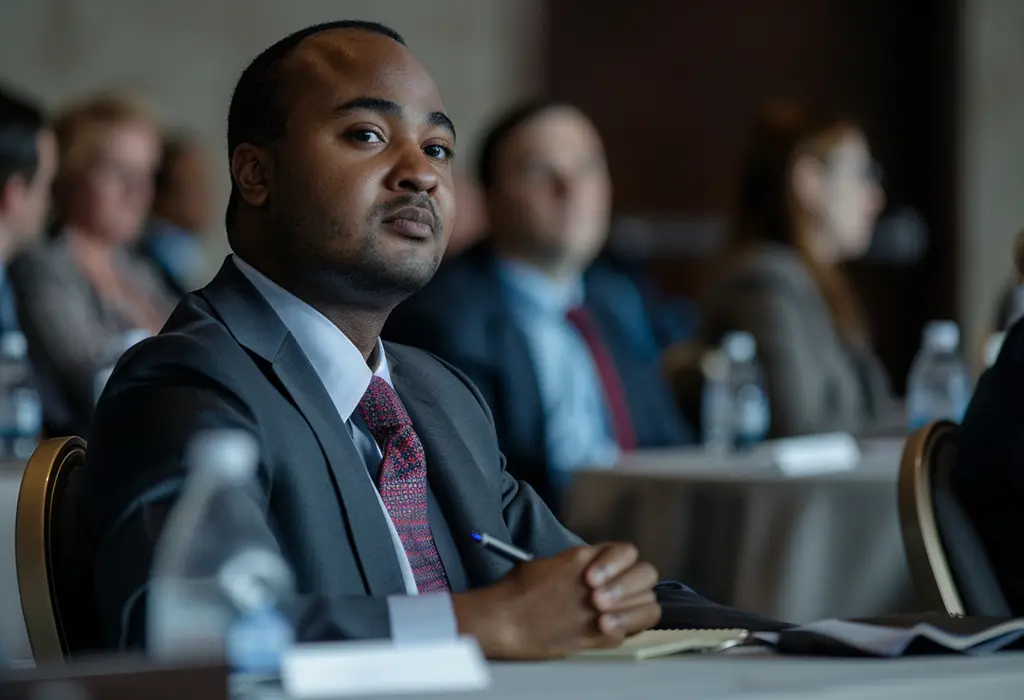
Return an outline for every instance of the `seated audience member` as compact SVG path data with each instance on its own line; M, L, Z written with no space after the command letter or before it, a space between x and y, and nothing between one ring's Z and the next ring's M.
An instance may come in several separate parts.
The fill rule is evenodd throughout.
M141 251L163 275L167 286L180 296L198 287L205 271L205 256L202 244L202 235L211 225L212 185L205 152L197 142L185 137L171 137L164 140L161 163L156 175L152 211L141 242Z
M702 303L699 336L704 345L715 345L727 331L742 330L754 334L771 404L771 435L775 437L834 431L853 431L890 425L898 416L887 374L872 349L867 318L841 264L866 252L884 197L863 131L849 121L821 116L791 103L775 103L765 109L752 133L741 182L735 226L720 273Z
M1016 323L1009 329L995 364L982 374L963 420L956 464L952 473L954 490L982 542L1010 608L1017 615L1024 615L1024 560L1017 535L1024 524L1024 439L1024 405L1020 399L1024 386L1024 324ZM1016 266L1024 275L1024 233L1015 248Z
M173 307L173 300L155 272L146 263L132 257L127 248L136 241L151 203L152 179L159 155L159 132L147 113L128 101L111 95L89 99L67 110L55 123L60 163L53 190L57 222L54 238L43 246L30 249L12 263L10 274L17 299L19 316L39 378L49 434L88 434L99 379L135 336L157 333Z
M42 113L37 107L24 101L19 97L0 89L0 336L13 332L20 332L14 296L7 275L7 263L23 249L37 239L43 228L50 201L50 186L56 170L57 150L55 138Z
M182 454L198 431L224 427L246 430L260 442L260 478L241 493L238 516L251 516L254 535L281 552L294 569L299 593L292 609L300 641L387 637L409 625L435 624L476 636L488 657L533 659L616 642L661 620L667 625L778 628L774 623L709 603L679 584L655 586L656 574L628 545L585 545L562 527L532 490L506 474L487 404L464 375L426 352L378 340L390 309L430 280L441 260L455 212L451 168L456 134L432 79L394 31L370 22L333 22L295 32L258 55L240 77L229 107L228 142L233 189L225 222L233 254L208 286L185 297L160 335L140 342L122 358L100 401L83 477L79 517L94 563L94 591L106 647L145 645L148 582L154 546L186 475ZM470 530L478 529L537 554L537 560L515 566L475 546Z
M621 450L691 443L692 432L682 420L660 366L661 352L675 337L665 331L650 295L645 295L624 268L599 255L608 234L611 188L603 147L593 123L576 108L557 102L538 102L515 108L483 140L478 176L485 191L489 224L489 240L445 263L429 286L395 311L385 331L385 337L432 351L467 374L480 390L494 414L499 440L513 474L532 484L553 507L573 469L585 466L613 465Z

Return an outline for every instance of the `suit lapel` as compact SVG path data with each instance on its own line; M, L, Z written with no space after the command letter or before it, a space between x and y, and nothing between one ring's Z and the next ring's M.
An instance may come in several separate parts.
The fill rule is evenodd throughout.
M469 536L472 529L492 533L505 533L506 526L502 517L500 498L492 504L487 495L496 487L488 482L460 434L452 416L448 413L432 387L388 354L389 365L395 388L413 423L426 454L428 479L443 512L469 577L470 587L495 579L505 571L497 567L494 558L475 545ZM456 565L457 558L438 542L440 556L446 569Z
M371 596L382 596L406 592L396 553L390 545L387 525L363 461L325 388L297 342L259 293L228 259L217 277L202 293L215 309L239 342L271 363L273 371L315 434L330 466L331 474L351 534L353 547Z

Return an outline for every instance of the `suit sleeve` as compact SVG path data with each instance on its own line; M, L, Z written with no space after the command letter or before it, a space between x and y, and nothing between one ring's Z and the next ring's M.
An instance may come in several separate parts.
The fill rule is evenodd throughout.
M99 370L112 364L122 349L122 338L110 336L98 320L95 304L78 289L69 285L64 270L46 257L45 248L19 257L10 269L16 300L19 320L34 357L43 358L56 383L65 390L76 415L91 415L95 397L95 377Z
M144 386L113 386L98 408L93 437L87 453L87 464L80 517L82 526L93 544L93 588L107 648L145 648L147 601L153 553L168 516L183 489L186 475L182 457L189 440L199 431L217 428L231 428L249 431L259 439L260 431L246 405L228 390L203 376L180 373L157 384L148 381ZM388 637L390 629L387 600L364 597L329 598L300 594L284 606L295 622L299 641ZM255 481L237 492L231 504L236 523L252 538L275 551L282 552L269 506L273 483L273 471L262 463Z

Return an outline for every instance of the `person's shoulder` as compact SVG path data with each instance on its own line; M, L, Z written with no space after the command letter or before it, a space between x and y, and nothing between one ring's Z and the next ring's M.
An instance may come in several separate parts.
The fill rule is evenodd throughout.
M22 282L29 283L43 276L57 274L64 275L68 270L77 270L67 245L60 239L49 241L41 242L24 249L15 256L10 263L7 270L12 278Z
M196 294L189 294L179 303L161 332L134 345L122 357L115 372L115 379L131 382L144 381L154 382L183 374L193 375L200 374L221 380L237 372L239 359L245 355L245 351L222 322L216 316L202 297Z

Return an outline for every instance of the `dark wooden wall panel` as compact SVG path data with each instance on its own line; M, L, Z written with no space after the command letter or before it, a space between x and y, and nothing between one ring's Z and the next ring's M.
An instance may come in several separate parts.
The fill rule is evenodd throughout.
M818 102L861 120L886 171L886 188L890 206L911 206L923 213L931 234L925 258L911 267L882 269L868 261L854 266L853 273L871 313L879 349L899 387L918 343L921 327L928 318L953 316L955 300L956 34L959 0L612 0L550 0L549 11L548 79L551 94L573 101L591 115L605 139L615 185L617 213L650 218L701 218L725 216L730 207L746 133L758 105L767 98L781 96ZM651 269L668 292L698 295L704 261L674 257L651 261Z

